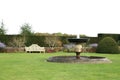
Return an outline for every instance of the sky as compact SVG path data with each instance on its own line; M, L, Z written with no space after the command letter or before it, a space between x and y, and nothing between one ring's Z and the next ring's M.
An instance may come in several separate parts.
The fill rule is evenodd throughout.
M20 32L20 27L25 23L27 23L31 25L32 29L36 34L36 32L45 33L56 33L58 32L70 34L83 34L89 36L96 37L98 33L113 33L120 34L120 29L119 31L120 23L120 0L0 0L0 22L2 22L2 19L5 26L4 26L7 31L7 34L19 34Z

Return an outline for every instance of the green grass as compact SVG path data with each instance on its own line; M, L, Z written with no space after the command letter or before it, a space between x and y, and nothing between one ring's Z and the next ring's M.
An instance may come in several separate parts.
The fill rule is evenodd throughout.
M4 54L1 53L0 56L0 80L119 80L120 78L120 54L103 54L87 53L83 53L80 55L85 55L89 56L91 55L100 56L104 56L112 60L112 63L102 64L83 64L71 63L73 64L67 63L56 63L46 62L46 59L52 56L66 55L76 55L71 53L70 54L66 53L58 52L60 53L46 54L40 54L34 53L30 54L22 53Z

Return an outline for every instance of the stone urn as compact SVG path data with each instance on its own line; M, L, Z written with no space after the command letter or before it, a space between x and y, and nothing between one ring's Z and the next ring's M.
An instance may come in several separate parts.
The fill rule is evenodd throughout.
M76 54L76 59L80 59L80 54L82 51L82 45L80 44L76 44L74 48L74 50Z
M80 59L80 54L82 51L82 47L81 43L86 43L88 40L88 38L69 38L68 41L72 43L76 43L75 44L74 50L76 54L76 59Z

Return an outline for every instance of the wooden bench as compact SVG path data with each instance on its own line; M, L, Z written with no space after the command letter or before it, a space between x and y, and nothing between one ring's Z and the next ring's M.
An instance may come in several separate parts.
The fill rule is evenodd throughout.
M31 46L27 47L25 47L25 51L28 52L40 52L41 54L41 52L45 53L45 48L44 47L40 47L40 46L36 44L32 44Z

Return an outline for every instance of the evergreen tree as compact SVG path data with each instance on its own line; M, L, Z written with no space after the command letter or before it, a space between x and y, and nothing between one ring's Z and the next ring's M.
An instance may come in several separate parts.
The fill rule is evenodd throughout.
M5 31L3 20L2 20L0 28L0 35L5 35L6 33L6 29Z
M25 36L26 35L32 35L33 33L31 29L31 26L27 23L26 23L21 26L21 30L20 34Z

